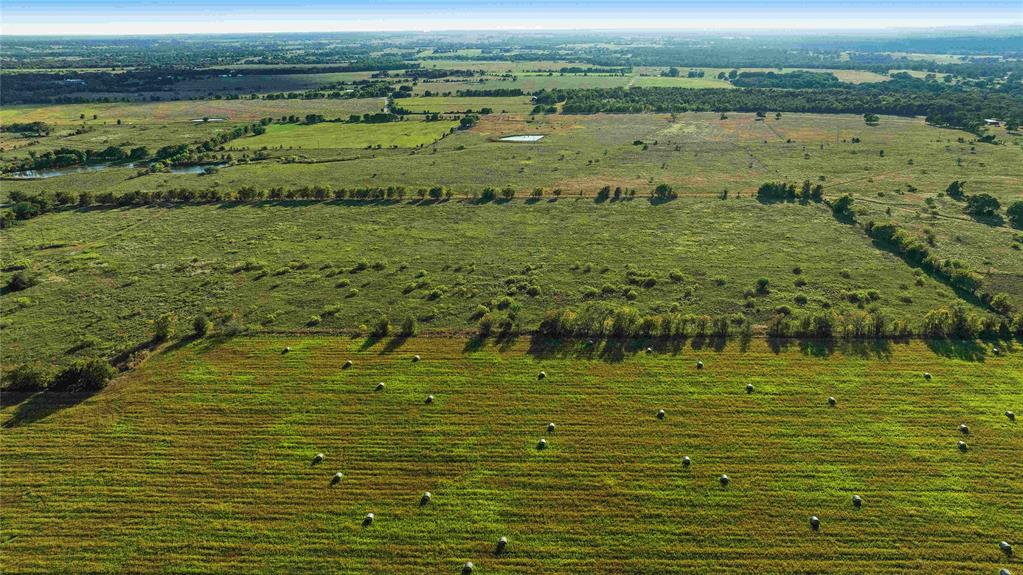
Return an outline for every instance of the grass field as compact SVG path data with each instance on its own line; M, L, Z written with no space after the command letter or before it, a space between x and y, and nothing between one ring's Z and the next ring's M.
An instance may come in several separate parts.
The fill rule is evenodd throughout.
M265 100L222 100L176 101L145 103L100 103L41 106L5 106L0 112L0 119L3 123L40 121L55 125L74 125L115 124L119 118L126 123L163 124L174 122L186 122L207 117L239 122L251 122L267 117L277 117L290 115L321 114L328 117L346 117L350 115L381 111L384 103L382 99ZM85 122L79 118L83 113L86 117ZM92 115L97 115L99 119L93 120Z
M452 128L458 126L457 122L448 120L431 122L421 121L410 121L381 124L321 123L313 125L287 124L269 126L265 134L233 141L230 146L233 150L244 148L255 150L264 147L276 148L280 147L289 148L313 149L332 148L364 148L371 146L410 148L428 145L442 137Z
M174 178L158 175L113 181L107 173L80 174L52 180L5 182L4 190L20 189L31 192L69 187L120 192L139 188L193 187L254 185L269 186L313 185L344 181L346 185L403 185L412 187L444 185L461 192L478 191L487 185L512 185L523 191L539 186L593 194L605 184L648 189L660 181L676 185L683 196L717 194L726 189L748 195L764 181L818 179L832 192L876 199L879 192L900 200L893 190L912 185L929 196L943 191L952 180L966 180L975 192L983 190L1006 202L1019 197L1023 179L1023 153L1013 135L1000 145L977 144L969 133L927 126L922 119L883 117L878 127L865 126L861 117L849 115L786 114L779 120L755 121L753 114L729 113L726 121L711 113L686 113L673 118L657 114L575 116L485 116L475 128L445 138L430 150L410 155L367 154L351 161L316 164L257 163L229 168L216 175L200 178ZM542 145L526 147L505 145L491 141L493 135L546 133ZM233 141L234 147L278 146L282 143L255 138ZM375 126L374 131L406 130L405 123L399 127ZM305 128L291 127L298 134ZM633 145L639 139L646 147Z
M479 349L463 339L414 338L403 343L324 338L279 337L191 343L158 356L92 398L40 395L3 408L0 523L4 534L0 566L4 572L151 573L457 573L467 560L481 573L760 573L987 574L1022 566L999 552L1001 539L1018 544L1023 528L1023 437L1001 412L1022 409L1020 353L965 362L972 344L929 347L921 343L878 348L772 350L759 340L715 350L689 342L675 349L632 355L630 350L535 346L526 341ZM509 538L505 554L494 554L496 540ZM821 519L819 533L809 528L811 514ZM328 484L335 471L345 474L339 486ZM854 493L864 499L861 510L850 504ZM309 465L319 451L326 455L322 465ZM361 525L366 513L376 514L372 526ZM961 438L971 446L964 454L955 447ZM732 479L727 488L717 482L723 472ZM424 490L433 494L429 504L419 505ZM969 437L959 435L960 423L970 425Z
M529 113L534 106L527 95L520 97L420 97L404 98L396 101L396 105L417 113L460 113L470 109L477 113L483 108L491 108L495 114L512 113L520 114Z
M612 286L615 293L600 299L649 313L666 313L674 304L684 313L745 313L756 325L768 319L778 305L801 311L856 309L846 294L877 290L878 300L869 303L894 317L918 321L927 310L957 301L956 293L938 281L917 273L891 253L878 249L856 228L837 222L824 206L764 205L751 198L729 199L691 198L656 206L645 200L597 204L590 199L564 198L556 202L471 205L456 201L424 206L408 202L391 205L285 202L228 207L208 206L62 212L31 220L5 232L1 267L11 271L23 265L42 280L39 285L3 297L3 363L52 358L59 363L90 353L112 354L145 341L151 321L165 311L177 312L183 332L194 315L203 311L232 312L253 329L350 330L386 314L397 324L409 313L421 319L422 330L438 332L476 331L476 308L484 304L500 319L514 301L522 328L534 329L547 309L584 304L587 290ZM982 253L968 243L960 255L977 271L1005 274L1004 289L1023 306L1023 283L1009 281L1023 270L1007 239L986 239ZM944 233L971 239L987 234L987 225L965 223ZM629 286L625 275L631 267L658 278L653 287ZM770 293L746 299L760 276L770 280ZM359 261L384 264L382 270L351 271ZM950 241L941 236L937 251L943 255ZM524 290L529 284L541 288L534 296ZM625 287L635 290L634 301L625 298ZM670 272L680 271L684 279L671 281ZM978 255L994 260L984 267ZM315 314L321 321L307 325ZM0 276L5 284L12 271Z

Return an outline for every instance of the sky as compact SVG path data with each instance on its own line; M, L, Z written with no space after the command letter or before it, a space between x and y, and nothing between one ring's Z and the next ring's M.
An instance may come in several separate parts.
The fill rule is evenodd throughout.
M294 3L277 0L2 0L0 7L0 34L35 35L120 35L202 33L439 30L573 30L596 29L631 30L779 30L786 31L897 28L923 28L953 26L1010 25L1023 23L1023 0L672 0L300 0Z

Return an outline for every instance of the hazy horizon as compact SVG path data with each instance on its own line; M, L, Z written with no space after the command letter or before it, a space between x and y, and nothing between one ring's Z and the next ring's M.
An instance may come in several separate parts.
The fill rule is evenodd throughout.
M9 0L3 5L0 34L10 36L115 36L259 33L537 31L761 32L802 33L830 31L921 31L929 29L996 27L1009 28L1022 25L1023 10L1019 1L995 0L965 4L957 1L937 0L928 3L926 13L921 13L919 3L906 0L851 2L832 0L810 2L787 0L760 2L741 0L668 2L661 0L630 2L598 0L583 6L568 0L537 1L529 0L512 4L488 0L381 0L371 4L349 1L308 0L295 8L265 0L183 0L170 4L125 4L118 0Z

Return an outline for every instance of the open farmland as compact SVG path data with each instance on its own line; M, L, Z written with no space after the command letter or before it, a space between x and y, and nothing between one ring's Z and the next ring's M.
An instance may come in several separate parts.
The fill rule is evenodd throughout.
M748 196L764 181L820 181L833 193L875 198L882 192L891 200L910 183L924 195L940 194L952 180L966 180L974 190L989 193L1005 202L1019 197L1023 178L1023 154L1017 144L980 144L970 133L928 126L919 118L882 117L878 126L867 126L858 115L788 114L758 122L753 114L686 113L673 116L657 114L570 116L485 115L471 130L460 130L430 148L412 155L365 154L353 159L348 152L333 156L347 161L315 164L280 163L275 159L230 167L215 175L172 178L161 174L113 179L106 173L78 174L59 179L5 182L3 191L20 190L33 193L65 187L120 193L141 188L149 190L183 186L198 189L211 187L323 185L432 187L441 184L464 194L490 186L510 185L523 192L538 186L592 195L606 184L647 190L662 181L676 186L682 196L719 194L725 189ZM286 144L274 140L273 131L296 135L334 131L334 126L273 125L264 136L238 138L229 143L230 148L254 150ZM397 125L339 126L337 134L347 130L376 130L383 134L408 131L410 125L432 130L429 125L408 121ZM492 140L514 134L546 134L539 145L510 145ZM320 145L315 137L301 144L305 149L333 147L338 141L328 137ZM389 142L389 138L368 137L354 140L365 145Z
M269 202L249 205L71 211L24 223L8 233L3 262L5 269L27 266L42 282L3 300L5 361L117 351L144 341L151 321L163 312L175 312L183 325L199 312L236 314L247 326L269 329L352 330L386 315L396 324L411 313L431 332L475 332L480 304L501 318L514 307L521 329L534 329L547 309L596 301L632 306L644 313L745 313L759 326L782 305L800 312L860 309L868 305L917 324L922 315L955 299L954 290L908 265L820 206L789 204L765 205L751 198L723 200L706 198L654 205L647 201L594 203L591 199L562 198L558 201L475 204L464 202ZM1007 281L1023 272L1008 237L990 248L998 264L989 271L1007 275L1002 289L1023 306L1023 284ZM655 284L645 287L629 283L629 270L653 277ZM770 281L769 292L749 296L761 276ZM986 227L975 223L955 233L983 234ZM975 251L967 260L974 269L983 270Z
M476 3L468 11L421 2L244 7L208 0L199 15L191 7L92 0L23 19L27 6L4 6L0 87L0 574L34 574L785 575L1023 575L1023 231L1023 34L1013 25L972 27L981 6L869 7L875 30L845 30L864 7L716 5L732 32L670 30L713 15L679 6ZM599 32L582 29L588 18L625 25L644 17L659 28ZM412 21L429 32L373 32ZM959 12L956 29L923 27ZM303 24L364 32L303 32ZM791 22L800 32L764 29L769 22ZM536 22L530 31L499 31L518 22ZM290 33L245 33L255 25Z
M1023 411L1019 389L1020 353L965 362L968 347L911 345L771 350L760 341L713 350L690 341L645 355L628 349L514 342L498 349L459 339L416 338L403 342L277 336L179 345L92 398L41 396L3 408L2 480L3 565L8 572L264 573L349 572L455 573L466 560L484 573L862 573L868 560L870 573L988 574L1020 563L1001 554L997 543L1023 533L1023 438L1002 411ZM67 533L90 532L91 537L68 544ZM508 537L505 554L493 553L499 537ZM821 518L820 532L810 530L810 515ZM329 485L335 471L344 474L340 485ZM322 464L309 465L316 452L326 455ZM961 438L970 444L965 454L955 447ZM371 526L361 525L367 512L376 515ZM968 438L956 428L968 424Z
M458 124L453 121L410 121L381 124L363 124L328 122L311 125L303 125L291 124L270 126L265 134L236 141L231 147L242 146L248 149L272 148L303 149L385 147L415 148L431 144L442 137Z

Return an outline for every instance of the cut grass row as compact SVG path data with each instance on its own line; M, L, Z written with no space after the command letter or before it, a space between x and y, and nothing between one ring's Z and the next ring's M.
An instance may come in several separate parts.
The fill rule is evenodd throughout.
M920 342L883 348L772 350L758 340L718 351L693 347L636 354L515 343L478 350L459 339L414 338L403 343L295 337L193 343L156 357L91 399L35 397L4 409L0 519L5 535L0 563L5 572L236 572L455 573L467 559L483 573L906 573L995 573L1000 567L1019 568L1000 553L997 543L1023 532L1021 436L1001 412L1023 410L1017 379L1023 369L1018 352L970 363L972 343L928 347ZM956 450L960 422L970 425L967 453ZM501 535L510 539L506 554L494 556L494 545ZM810 531L809 516L821 517L821 532ZM338 470L344 481L332 489L328 480ZM68 533L91 533L68 546ZM309 466L318 451L327 455L322 465ZM418 505L424 490L434 495L429 505ZM733 480L725 489L716 480L722 472ZM854 493L864 498L862 510L849 502ZM370 511L377 517L369 528L360 523ZM689 471L679 465L684 454L693 458ZM547 450L534 449L540 437L548 439ZM557 432L545 435L547 422L556 422Z

